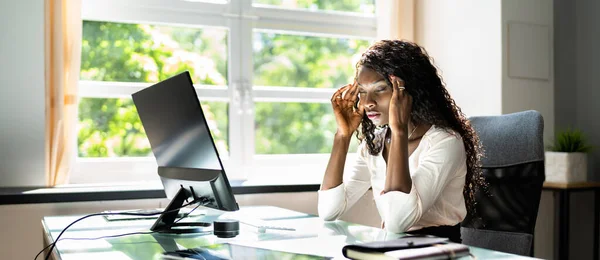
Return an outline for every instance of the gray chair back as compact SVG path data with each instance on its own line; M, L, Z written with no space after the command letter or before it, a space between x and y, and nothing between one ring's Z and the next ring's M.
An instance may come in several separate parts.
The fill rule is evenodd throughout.
M484 157L482 161L483 174L488 184L488 193L480 191L476 195L476 203L477 217L468 217L461 223L461 238L464 244L521 255L532 255L533 236L539 205L543 183L545 179L544 168L543 119L540 113L536 111L525 111L516 113L497 116L471 117L470 121L478 135L484 150Z

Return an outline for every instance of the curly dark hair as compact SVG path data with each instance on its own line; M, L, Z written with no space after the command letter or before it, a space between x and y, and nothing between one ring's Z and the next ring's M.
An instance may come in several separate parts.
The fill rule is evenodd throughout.
M382 40L375 43L364 52L356 65L357 75L361 66L369 68L380 74L387 81L388 85L392 86L388 76L393 75L398 77L404 81L405 91L413 98L411 117L411 122L416 125L425 124L430 124L447 130L451 129L461 136L464 144L467 160L467 171L465 185L463 192L468 212L472 217L475 213L475 194L478 188L485 188L486 186L482 173L480 160L483 155L483 151L477 134L464 114L449 94L437 70L425 49L414 43L400 40ZM382 144L374 142L375 136L374 132L376 127L365 114L362 120L360 130L356 132L360 142L365 141L370 154L377 155L384 148Z

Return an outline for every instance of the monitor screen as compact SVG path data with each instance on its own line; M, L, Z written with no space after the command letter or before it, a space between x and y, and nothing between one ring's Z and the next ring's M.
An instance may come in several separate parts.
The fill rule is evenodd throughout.
M176 167L202 169L219 170L223 169L195 90L188 73L184 72L136 93L132 95L158 165L162 167Z
M173 209L179 207L190 197L197 201L202 201L204 206L227 211L234 211L239 209L224 170L197 95L188 72L184 72L135 93L132 97L158 165L157 172L161 179L167 197L172 200L167 209ZM178 212L174 212L160 218L157 222L158 227L170 227Z

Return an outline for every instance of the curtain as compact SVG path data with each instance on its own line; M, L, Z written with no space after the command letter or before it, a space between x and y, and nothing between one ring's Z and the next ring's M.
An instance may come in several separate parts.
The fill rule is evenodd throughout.
M77 153L76 140L77 106L77 89L80 68L82 32L81 7L81 0L45 0L45 102L46 106L45 115L45 146L46 182L48 186L53 186L67 183Z
M415 40L414 30L415 26L415 0L377 0L376 10L377 18L377 39L401 39L411 41Z

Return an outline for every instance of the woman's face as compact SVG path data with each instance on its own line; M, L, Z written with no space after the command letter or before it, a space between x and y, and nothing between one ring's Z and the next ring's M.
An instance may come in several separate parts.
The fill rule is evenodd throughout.
M388 118L389 105L392 94L392 90L385 79L379 74L373 70L362 65L359 69L357 81L359 89L359 105L365 107L365 112L369 119L377 126L388 124Z

